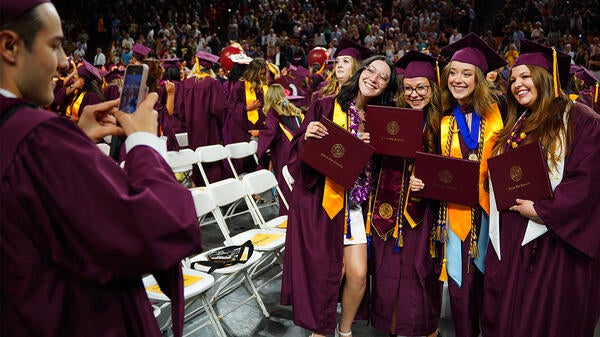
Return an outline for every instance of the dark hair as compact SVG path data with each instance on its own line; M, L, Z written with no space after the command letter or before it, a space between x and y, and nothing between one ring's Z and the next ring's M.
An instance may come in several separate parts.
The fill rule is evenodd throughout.
M163 79L166 80L177 81L181 81L181 72L179 68L168 68L164 69Z
M343 111L348 111L350 102L355 99L358 94L359 90L358 82L361 75L365 68L373 62L378 60L383 61L390 67L390 77L387 85L384 91L380 95L369 100L369 104L391 106L395 105L393 99L398 87L397 76L394 64L382 55L375 55L363 61L360 68L356 72L341 88L336 98L340 105Z
M44 28L44 24L37 10L38 6L36 6L31 9L0 26L0 31L7 30L15 32L24 42L25 46L28 51L31 51L34 40L38 32Z
M85 83L81 90L87 92L92 92L102 97L104 97L100 89L99 88L98 81L100 81L96 78L92 78L94 79L85 79Z

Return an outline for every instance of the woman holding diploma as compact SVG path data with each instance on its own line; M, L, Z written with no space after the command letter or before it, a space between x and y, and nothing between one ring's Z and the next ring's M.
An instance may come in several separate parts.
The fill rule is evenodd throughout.
M497 213L492 205L490 220L490 237L492 246L487 252L482 329L484 336L571 336L575 337L592 336L600 314L600 191L600 177L597 173L600 162L600 117L585 105L571 101L565 93L561 91L559 79L567 82L569 74L569 55L524 39L521 43L521 55L514 64L509 79L508 105L510 118L501 133L493 153L504 153L525 144L537 141L541 143L554 196L550 199L536 201L516 199L510 210Z
M489 201L487 160L496 141L495 135L503 126L500 111L487 83L485 75L489 69L498 69L507 63L482 40L471 32L463 38L441 50L443 56L451 59L442 74L442 106L445 113L440 125L441 155L480 162L479 185L479 205L473 207L447 202L441 202L434 238L443 245L440 280L447 280L452 314L456 336L475 337L479 335L483 285L484 259L488 241ZM413 177L410 182L412 191L418 191L428 184Z
M408 186L414 162L412 159L389 156L382 156L376 189L373 193L371 217L367 223L367 234L371 240L370 261L371 272L373 276L373 289L371 295L371 317L373 326L379 330L389 332L391 336L436 336L440 317L443 283L438 280L441 263L439 245L435 244L430 245L430 235L433 223L437 221L438 201L410 197ZM439 139L441 112L441 95L438 81L439 75L437 59L420 52L410 51L397 62L396 66L404 70L399 92L399 102L401 106L424 111L423 138L422 151L439 154Z
M393 105L392 99L397 90L395 66L383 56L374 56L364 61L363 65L348 81L336 96L328 96L315 101L307 113L300 129L294 138L289 167L295 181L287 230L281 298L282 305L293 305L293 315L295 324L313 331L312 336L323 336L334 333L339 336L351 336L351 326L366 289L367 256L365 226L361 205L366 201L374 185L373 166L371 161L365 168L352 189L348 190L298 160L298 153L308 138L318 138L328 137L327 129L318 121L323 115L365 142L369 142L369 134L365 132L365 110L366 104ZM342 311L340 322L336 326L336 310L340 283L345 276L345 284L342 294Z

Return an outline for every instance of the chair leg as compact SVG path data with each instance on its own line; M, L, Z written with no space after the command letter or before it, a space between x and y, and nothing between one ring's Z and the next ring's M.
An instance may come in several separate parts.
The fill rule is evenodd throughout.
M250 286L252 290L252 292L256 298L256 300L258 303L265 317L269 319L270 315L265 306L260 295L253 282L249 274L245 271L244 272L244 276Z
M206 294L202 294L201 298L202 304L208 316L218 337L227 337L227 335L224 330L220 321L220 318L217 316L215 311L211 304L206 297Z

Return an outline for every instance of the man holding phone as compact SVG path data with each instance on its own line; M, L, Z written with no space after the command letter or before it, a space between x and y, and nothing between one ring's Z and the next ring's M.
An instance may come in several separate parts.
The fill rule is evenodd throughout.
M153 273L164 291L173 301L174 336L181 336L183 305L180 260L201 250L201 238L191 194L176 181L164 158L165 145L153 134L157 127L157 117L153 107L158 95L150 94L131 115L117 110L118 100L86 106L78 125L38 107L48 105L53 99L53 76L58 69L68 66L62 46L63 36L60 18L54 6L47 0L0 1L0 4L0 159L0 336L161 336L141 280L143 274ZM124 170L100 151L93 142L108 134L127 134L127 155Z

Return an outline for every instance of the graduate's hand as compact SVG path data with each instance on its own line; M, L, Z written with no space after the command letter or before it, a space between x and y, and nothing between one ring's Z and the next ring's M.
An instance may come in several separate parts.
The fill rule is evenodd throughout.
M249 130L248 133L253 137L259 137L260 130Z
M539 217L533 206L534 202L530 200L516 199L517 204L509 208L510 211L514 211L520 213L521 216L528 218L538 223L543 224L543 220Z
M319 139L327 135L328 135L328 133L327 129L323 124L318 121L313 121L308 124L305 134L305 140L309 138L317 138Z
M262 103L258 100L255 100L250 103L250 104L246 106L246 111L250 111L255 110L261 107Z
M366 143L370 143L370 133L366 132L364 133L360 133L360 131L357 135L359 139L363 140Z
M113 100L111 101L103 102L98 104L86 106L79 118L78 125L90 139L97 143L102 138L108 135L124 135L124 130L116 125L116 119L112 114L118 105L118 100Z
M159 96L154 92L147 95L145 99L139 104L135 112L131 114L115 109L114 114L124 131L126 135L129 135L136 132L147 132L152 134L156 134L158 126L158 112L154 110L154 106Z
M425 187L424 183L420 179L413 176L412 175L409 179L409 186L411 190L411 191L416 192L421 190Z
M175 84L173 82L169 81L165 81L165 89L167 94L173 94L175 91Z

